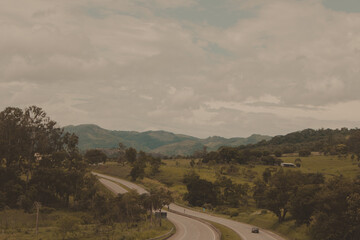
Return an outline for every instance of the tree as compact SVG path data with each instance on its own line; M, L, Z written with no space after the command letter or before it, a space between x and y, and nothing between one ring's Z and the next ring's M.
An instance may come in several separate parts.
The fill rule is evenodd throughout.
M133 166L130 172L130 175L132 179L132 181L136 181L137 178L141 178L142 179L145 175L145 171L146 163L142 161L136 161L131 165Z
M35 106L31 106L23 110L17 108L9 107L0 113L0 159L5 159L6 167L16 169L18 174L25 174L27 183L33 170L40 158L35 156L40 156L50 154L55 151L59 151L64 146L63 137L63 130L57 127L55 121L51 120L41 108Z
M295 193L298 186L303 183L304 176L298 171L285 171L282 169L277 172L270 177L268 186L261 181L256 182L254 194L254 198L256 202L258 207L264 208L269 210L273 212L278 218L278 222L283 222L289 209L289 203L291 196Z
M21 207L28 211L36 200L48 206L61 207L68 207L70 197L78 198L76 196L81 193L84 186L83 178L86 171L86 167L77 148L78 138L75 134L64 133L62 129L58 127L55 121L51 120L41 108L34 106L23 109L9 107L0 113L0 157L1 161L0 170L0 193L1 203L13 208L17 207ZM25 181L21 179L25 175Z
M275 156L277 157L281 157L282 156L282 152L280 150L276 150L274 153Z
M307 157L311 155L311 152L308 150L303 150L299 151L299 156L302 157Z
M131 164L132 164L136 161L137 157L137 153L136 149L135 149L131 147L127 149L126 148L125 154L125 158L127 161L128 162Z
M240 202L239 203L240 200L242 204L247 204L247 198L246 200L248 189L249 188L247 184L241 185L243 184L237 184L233 183L231 179L224 176L222 176L217 179L215 183L214 183L219 192L218 199L218 203L219 203L232 207L238 207Z
M150 174L151 176L155 176L160 171L159 169L162 163L161 159L156 157L150 156L148 156L148 161L150 165Z
M126 150L126 146L122 143L120 142L118 145L118 155L119 153L118 159L118 163L122 164L124 167L126 160L125 156Z
M356 155L358 160L360 160L360 130L357 130L351 134L347 142L347 144L349 148L350 151Z
M184 195L184 199L188 201L191 205L196 206L202 206L207 203L211 204L214 206L218 205L217 204L217 199L218 193L216 187L213 183L210 182L200 178L196 173L192 172L192 173L185 175L183 181L186 185L188 191L189 192Z
M91 164L95 164L104 163L106 162L107 157L105 153L97 149L89 149L91 150L87 150L84 156L87 162Z
M311 225L310 231L314 239L335 240L354 240L358 239L360 231L360 208L359 199L360 193L360 186L356 181L352 181L340 176L341 177L335 177L328 181L321 190L316 195L317 206L313 218L314 219Z
M317 200L315 197L316 193L320 191L321 188L320 185L314 184L310 184L308 185L299 186L299 187L294 195L291 197L289 211L294 219L296 220L296 225L306 224L309 225L317 204Z
M268 183L271 176L271 170L270 172L269 168L266 168L263 173L262 175L263 177L264 182Z
M147 203L147 207L150 211L150 215L154 209L155 211L157 210L161 212L161 210L165 205L169 205L173 200L172 195L170 191L162 187L158 188L155 187L150 189L150 195L147 195L147 201L144 201ZM161 225L161 217L160 219L160 227ZM151 222L152 220L152 214L151 216Z

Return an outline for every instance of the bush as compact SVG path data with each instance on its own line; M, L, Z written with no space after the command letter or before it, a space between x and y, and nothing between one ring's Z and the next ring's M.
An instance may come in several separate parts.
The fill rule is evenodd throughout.
M57 210L55 208L47 207L42 207L41 209L40 207L40 212L45 214L49 214Z
M235 217L239 215L239 214L238 210L231 210L230 213L230 217Z
M311 152L308 150L303 150L299 151L299 156L302 157L307 157L311 155Z
M59 219L57 224L59 232L59 233L62 237L62 239L66 239L69 234L72 234L79 230L79 225L80 221L78 218L70 216L66 216Z

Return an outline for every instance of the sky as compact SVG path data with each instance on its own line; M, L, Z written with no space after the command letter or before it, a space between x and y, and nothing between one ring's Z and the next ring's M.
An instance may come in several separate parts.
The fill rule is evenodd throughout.
M107 129L136 131L163 130L200 137L216 136L231 137L244 137L254 134L278 135L309 128L323 128L360 127L360 0L137 0L15 0L0 2L0 109L10 106L23 108L33 105L43 108L47 114L61 126L92 123Z

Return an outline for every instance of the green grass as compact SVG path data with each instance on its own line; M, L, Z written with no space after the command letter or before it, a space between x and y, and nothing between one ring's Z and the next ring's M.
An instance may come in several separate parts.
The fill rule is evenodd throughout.
M308 157L304 157L300 158L302 161L301 165L303 165L298 169L305 173L316 172L323 173L327 177L343 174L346 177L352 178L360 174L360 169L356 160L351 160L350 156L346 157L330 156L312 156ZM293 162L297 157L282 157L281 159L285 162Z
M222 235L221 240L242 240L242 239L236 232L229 228L221 224L216 223L214 222L210 222L212 225L220 231Z
M162 220L162 226L150 227L149 222L142 222L129 229L126 228L125 224L117 224L112 228L108 226L102 226L90 223L88 224L83 223L91 218L87 213L79 212L71 212L58 211L48 214L40 214L39 221L39 231L38 238L44 240L53 240L62 239L62 237L57 226L58 220L64 217L69 217L79 219L79 230L73 233L69 233L66 239L73 239L84 240L88 239L92 240L113 239L139 239L144 239L156 237L167 233L174 227L172 223L167 220ZM31 240L36 239L35 230L35 214L24 213L23 211L17 210L9 210L0 212L0 240Z
M294 221L287 221L279 224L276 216L272 213L268 211L254 211L256 212L248 213L244 212L239 214L240 215L231 219L246 223L276 232L281 235L290 240L310 240L307 229L305 225L296 228Z
M124 179L129 179L129 175L131 170L131 167L128 165L123 166L115 162L106 162L106 164L105 165L101 165L95 166L92 168L93 171L118 177Z

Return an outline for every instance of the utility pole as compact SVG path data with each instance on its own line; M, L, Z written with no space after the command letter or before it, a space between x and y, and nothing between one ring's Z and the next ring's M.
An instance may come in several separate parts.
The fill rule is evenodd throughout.
M34 206L36 209L36 239L38 239L38 222L39 214L39 210L41 207L41 203L39 202L34 202Z

